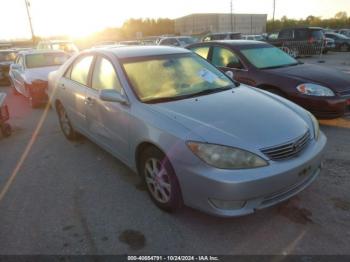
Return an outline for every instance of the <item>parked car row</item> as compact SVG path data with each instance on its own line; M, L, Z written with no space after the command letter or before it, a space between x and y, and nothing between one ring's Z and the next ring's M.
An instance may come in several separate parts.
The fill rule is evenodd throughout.
M19 52L9 70L14 92L28 97L33 108L48 100L56 112L62 132L68 140L74 140L82 134L115 156L140 175L153 202L159 207L167 211L175 211L185 205L216 215L228 217L246 215L289 199L309 186L318 176L322 167L323 152L327 141L314 116L331 118L350 113L350 80L347 74L313 65L303 64L273 45L264 42L245 40L219 40L186 45L187 49L165 46L107 45L83 51L72 56L62 51L32 50ZM162 37L168 39L175 37Z

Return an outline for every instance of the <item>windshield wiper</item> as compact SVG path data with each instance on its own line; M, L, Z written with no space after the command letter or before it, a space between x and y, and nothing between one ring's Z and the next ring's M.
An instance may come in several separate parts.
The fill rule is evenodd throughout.
M230 90L234 87L231 86L225 86L227 87L216 88L203 90L199 92L187 95L185 95L189 98L192 97L196 97L206 95L220 92Z
M199 92L191 94L182 95L180 96L168 97L164 97L152 99L144 101L142 102L150 104L157 103L167 102L185 99L211 94L215 93L229 90L233 88L232 86L226 86L228 87L216 88L203 90Z

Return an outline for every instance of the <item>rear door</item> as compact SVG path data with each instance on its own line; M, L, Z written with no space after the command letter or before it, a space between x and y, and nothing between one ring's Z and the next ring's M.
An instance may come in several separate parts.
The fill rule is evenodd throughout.
M68 69L65 73L63 77L59 81L58 86L60 98L73 125L77 129L84 132L86 129L86 92L90 77L91 66L95 56L91 55L85 55L78 57L72 65Z
M101 144L119 158L125 161L128 154L129 144L129 106L115 102L106 102L99 99L99 92L102 90L113 90L122 94L125 95L124 91L120 82L117 71L111 60L104 56L98 56L95 63L93 73L92 71L91 86L87 90L86 95L87 107L86 111L87 121L87 128L90 136L100 144Z
M212 46L211 54L209 58L210 62L232 78L241 83L254 86L257 83L253 79L249 77L249 73L247 69L240 59L238 55L232 50L225 47L219 46Z

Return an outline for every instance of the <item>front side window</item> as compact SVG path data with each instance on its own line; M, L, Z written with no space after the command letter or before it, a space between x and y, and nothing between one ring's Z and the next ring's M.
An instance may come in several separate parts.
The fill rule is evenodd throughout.
M205 59L208 59L208 55L209 53L210 47L206 47L208 46L204 47L195 47L191 49L194 52Z
M121 92L122 88L116 72L115 71L114 67L111 62L104 58L99 58L96 63L92 79L92 88L97 90L112 89L117 90L115 91Z
M61 53L40 53L36 54L30 54L26 55L26 64L27 68L38 68L42 67L59 66L63 64L68 58L67 54Z
M148 102L163 101L181 99L205 93L218 92L224 89L232 88L234 85L226 75L204 60L193 54L185 55L167 56L163 56L155 58L144 59L137 61L127 61L123 63L126 74L137 96L143 102Z
M272 47L266 46L268 47L250 48L241 50L241 52L246 58L249 62L259 69L264 69L282 67L297 65L298 63L296 60L278 48Z
M234 68L241 68L241 64L239 59L236 54L235 55L232 51L225 48L219 47L214 47L213 49L212 62L215 66L221 67Z
M93 56L86 56L77 61L73 66L71 72L71 80L72 80L81 84L87 86L88 82L88 77L91 64L93 60Z

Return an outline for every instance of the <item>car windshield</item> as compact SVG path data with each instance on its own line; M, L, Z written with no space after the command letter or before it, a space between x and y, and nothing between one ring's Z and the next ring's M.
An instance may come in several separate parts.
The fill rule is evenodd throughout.
M37 68L42 67L57 66L62 65L68 58L67 54L61 53L43 53L39 54L31 54L26 56L26 67L29 68Z
M60 50L71 53L72 52L78 52L78 51L77 47L72 43L69 42L65 43L53 43L52 45L52 49L55 50Z
M195 43L195 39L194 39L190 37L186 38L178 38L178 39L182 45L188 45L194 43Z
M10 52L11 51L7 52L0 52L0 62L5 62L10 61L8 62L14 61L16 56L15 52Z
M350 39L346 36L341 34L333 34L336 35L338 38L343 39Z
M241 50L242 53L250 63L254 65L256 68L261 69L275 68L282 67L291 66L299 64L296 60L278 48L272 47L261 47L257 48L253 48L245 49Z
M198 56L191 54L182 55L162 56L155 58L145 59L137 61L127 61L123 63L127 76L138 98L143 102L158 102L182 99L190 97L212 93L230 89L234 86L233 82L225 75L220 71Z

